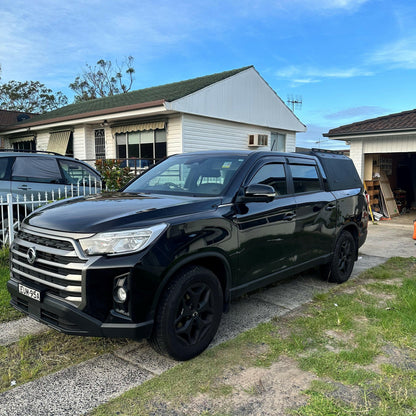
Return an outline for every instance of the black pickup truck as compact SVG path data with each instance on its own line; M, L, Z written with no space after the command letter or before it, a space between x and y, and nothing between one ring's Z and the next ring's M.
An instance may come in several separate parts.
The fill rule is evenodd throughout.
M209 345L217 330L223 312L227 310L232 298L313 267L320 266L325 278L340 284L349 278L360 247L365 242L368 220L367 206L361 181L350 159L342 155L313 151L308 154L240 151L220 151L182 154L170 157L147 171L118 193L106 193L61 201L39 209L26 218L11 247L11 277L8 284L13 306L57 330L76 335L146 338L157 351L179 360L187 360L199 354Z

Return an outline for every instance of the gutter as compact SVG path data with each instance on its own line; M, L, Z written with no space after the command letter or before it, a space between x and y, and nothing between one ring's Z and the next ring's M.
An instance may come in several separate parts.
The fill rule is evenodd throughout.
M341 133L334 133L336 134L325 133L321 134L325 137L331 138L340 137L362 136L365 135L381 135L388 134L403 133L414 132L416 135L416 128L414 127L412 128L405 128L394 130L384 130L362 131L358 131L347 133L349 132Z
M0 132L3 134L11 134L17 131L27 130L31 127L44 126L55 123L77 120L82 120L87 118L119 113L161 106L165 105L165 99L158 100L144 103L134 104L119 107L115 107L104 109L92 111L85 113L75 114L45 119L37 121L29 122L22 124L16 124L8 127Z

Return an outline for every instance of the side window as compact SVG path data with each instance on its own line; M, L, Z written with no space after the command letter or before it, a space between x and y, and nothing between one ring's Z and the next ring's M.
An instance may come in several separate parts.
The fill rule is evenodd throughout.
M100 180L98 176L91 170L79 163L71 161L63 160L59 160L59 163L62 169L64 177L65 183L77 185L78 183L83 184L88 184L91 179L93 183L95 178L98 182Z
M62 178L56 159L44 157L17 157L12 169L12 180L17 181L49 183L62 183Z
M321 185L316 166L312 165L300 165L291 164L290 167L292 174L293 181L294 185L294 189L295 193L300 193L317 191L321 190Z
M7 157L3 157L1 158L0 159L0 180L7 180L9 179L7 176L8 171L8 167L10 160L11 159Z
M275 190L277 195L287 195L287 185L285 172L283 164L279 163L270 163L270 164L263 165L250 181L250 184L264 184L272 186Z

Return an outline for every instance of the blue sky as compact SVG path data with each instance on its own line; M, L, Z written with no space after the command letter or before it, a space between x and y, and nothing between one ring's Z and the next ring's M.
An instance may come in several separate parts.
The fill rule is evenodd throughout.
M100 58L120 62L129 55L135 58L134 90L252 65L285 102L290 97L301 98L303 105L294 112L308 128L308 133L298 135L297 146L335 148L341 145L321 137L329 129L365 119L416 108L416 3L412 0L198 0L97 0L61 2L54 0L0 0L0 50L1 82L30 80L39 81L55 91L61 91L73 100L68 86L87 64L94 65Z

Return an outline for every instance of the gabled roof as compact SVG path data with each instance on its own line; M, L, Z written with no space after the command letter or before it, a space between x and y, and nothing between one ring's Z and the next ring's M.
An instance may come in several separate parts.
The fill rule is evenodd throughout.
M251 66L241 68L196 78L178 82L143 89L103 98L96 99L68 105L35 117L33 119L22 121L13 127L36 125L43 124L43 122L55 122L80 118L98 114L113 113L120 111L125 111L137 108L153 107L157 105L161 105L165 102L173 101L193 93L215 83L237 74L251 67Z
M412 110L389 115L350 124L329 130L329 132L322 135L326 137L349 136L376 133L398 132L399 131L416 130L416 109Z

